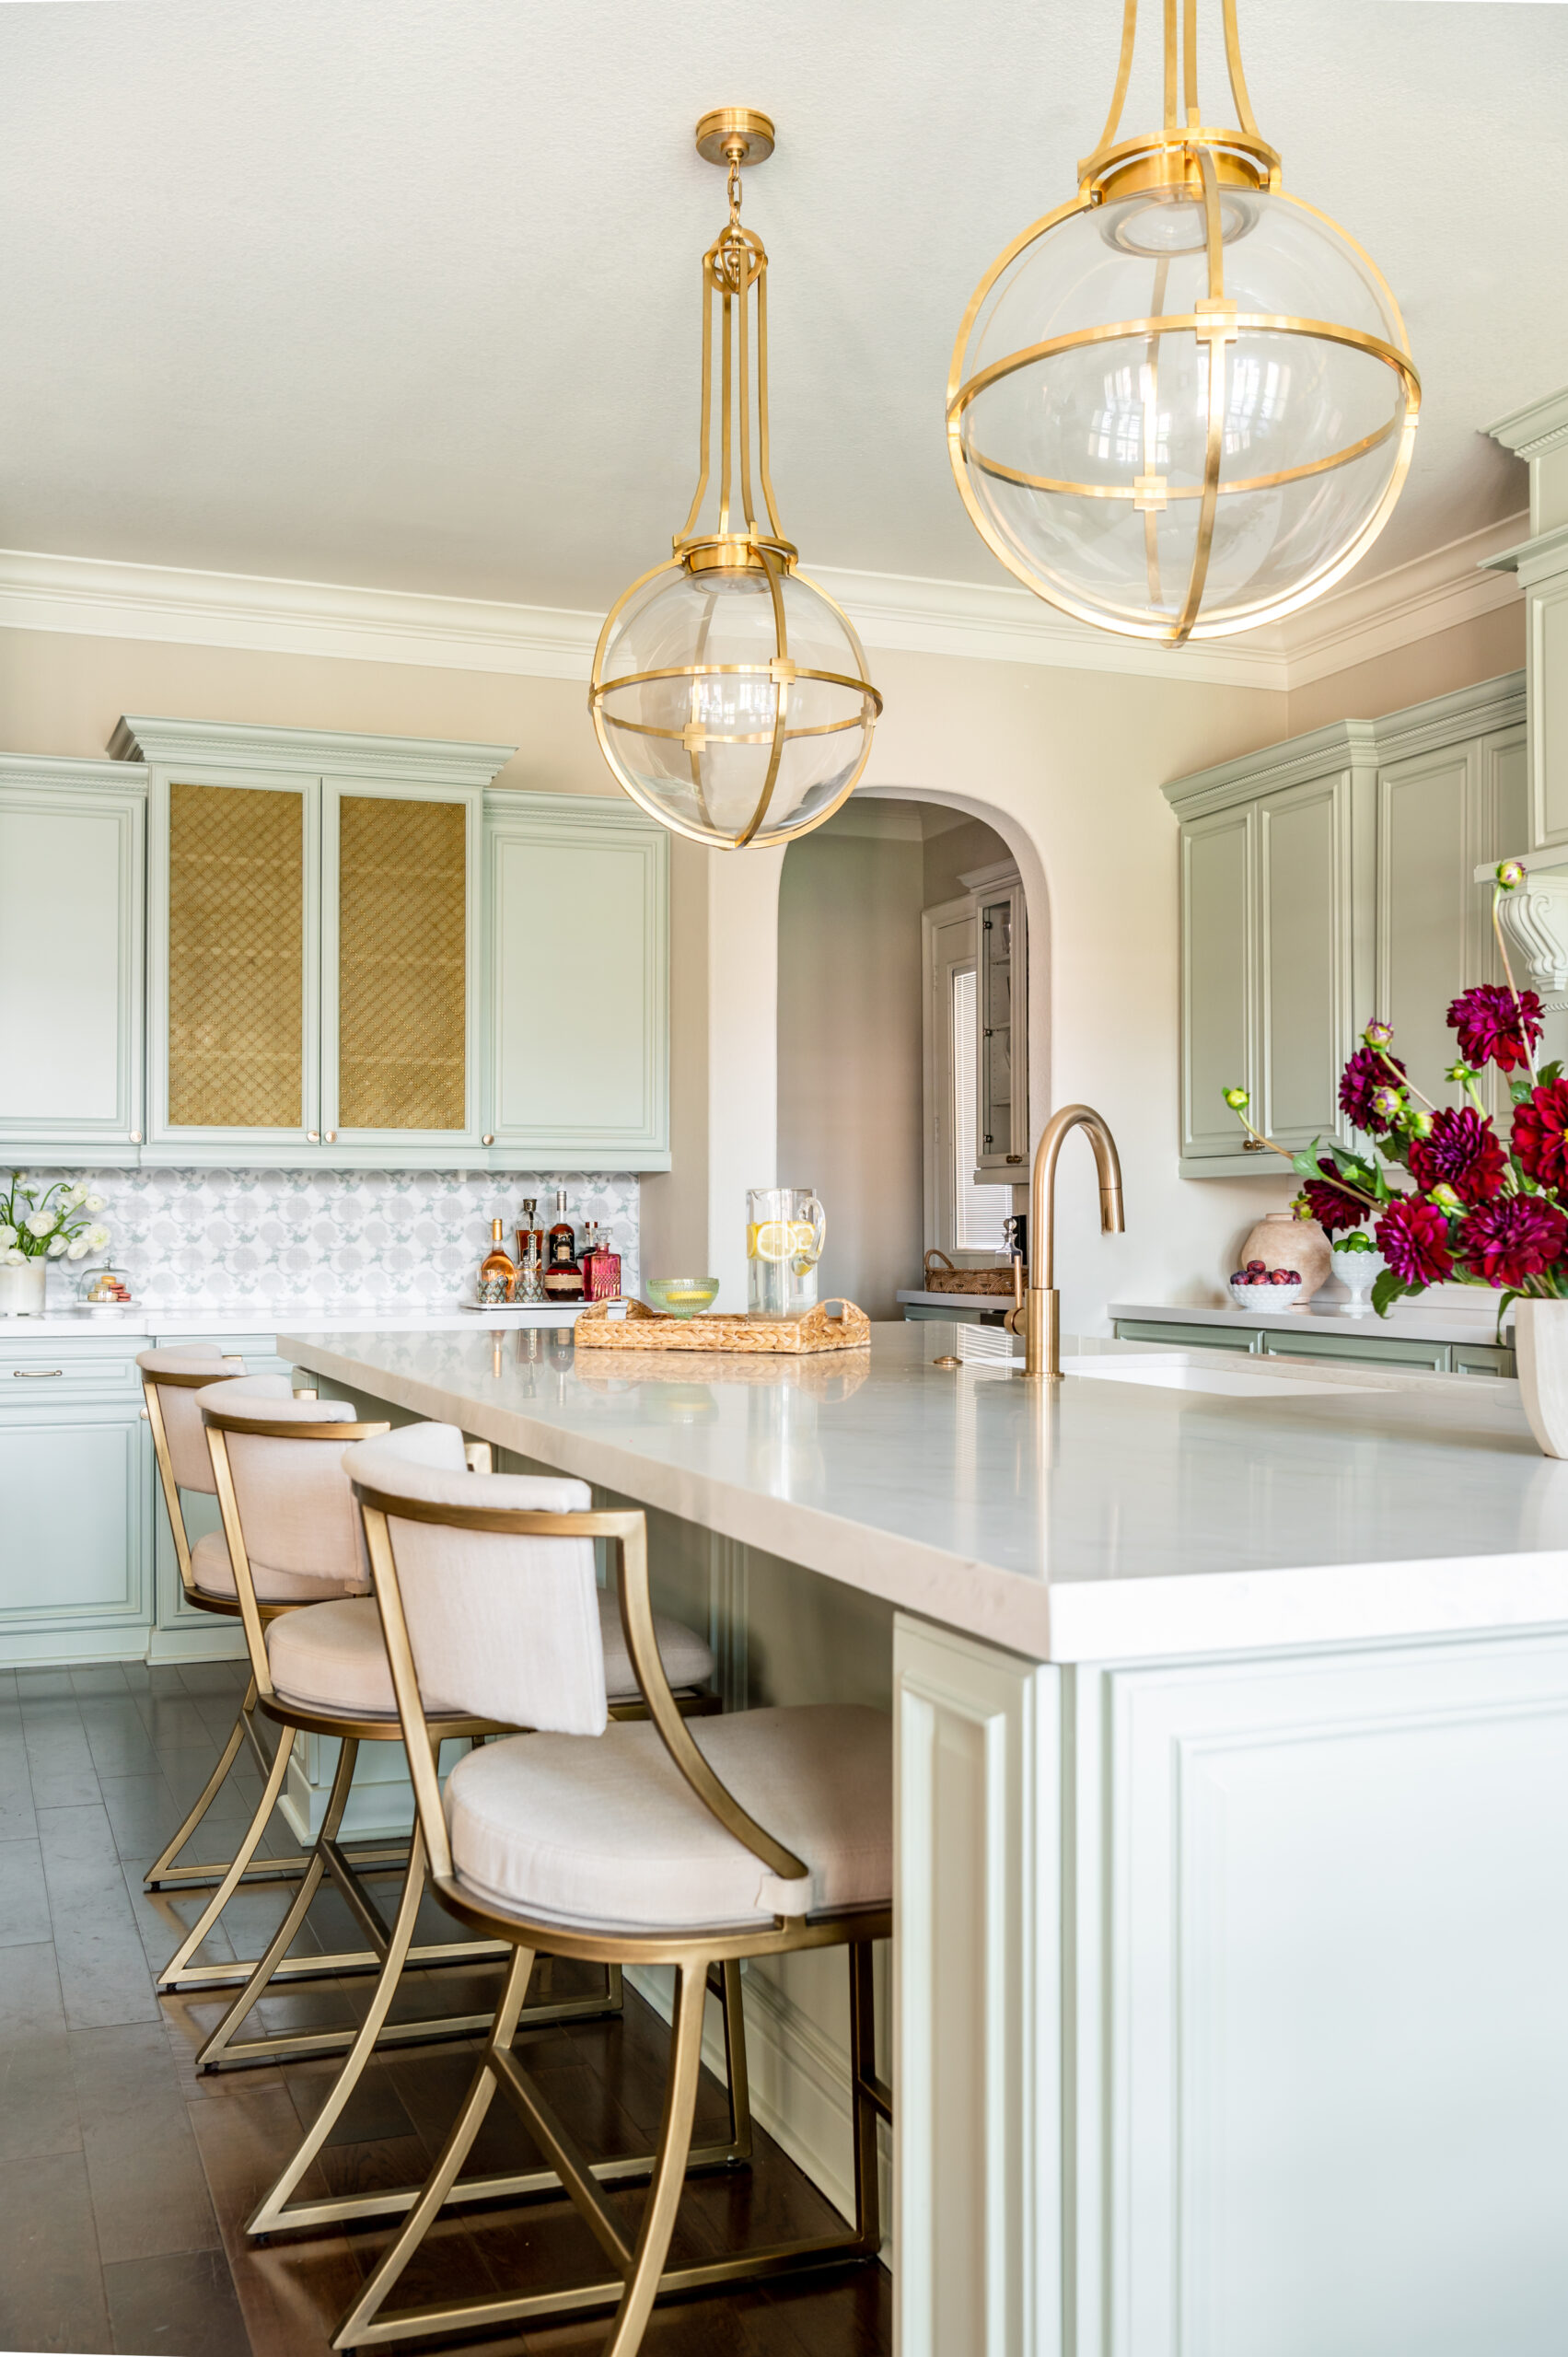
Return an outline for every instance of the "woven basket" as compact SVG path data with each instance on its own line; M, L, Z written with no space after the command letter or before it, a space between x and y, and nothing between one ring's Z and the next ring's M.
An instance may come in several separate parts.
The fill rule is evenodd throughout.
M575 1319L573 1329L575 1348L622 1351L737 1352L791 1356L860 1348L870 1343L870 1321L858 1306L842 1299L821 1303L797 1319L754 1318L707 1313L683 1319L654 1311L634 1299L615 1298L593 1304ZM611 1318L611 1309L624 1306L624 1316Z
M926 1252L924 1266L924 1290L930 1293L1012 1297L1013 1281L1010 1270L991 1269L958 1270L946 1254L935 1248Z

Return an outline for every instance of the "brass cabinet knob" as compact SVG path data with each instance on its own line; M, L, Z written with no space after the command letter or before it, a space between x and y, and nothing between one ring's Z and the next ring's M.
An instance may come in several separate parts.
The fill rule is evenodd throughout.
M1266 1150L1264 1140L1250 1137L1244 1140L1242 1147L1242 1151L1246 1153L1257 1153Z
M319 1142L319 1134L316 1130L311 1130L307 1132L308 1142L314 1143Z
M336 1132L327 1132L325 1134L325 1140L329 1143L336 1143Z
M493 1133L485 1133L482 1139L482 1143L487 1147L494 1145L495 1141Z
M142 1132L138 1131L134 1131L129 1133L130 1142L138 1144L142 1142Z
M150 1422L149 1411L144 1406L139 1411L140 1420Z

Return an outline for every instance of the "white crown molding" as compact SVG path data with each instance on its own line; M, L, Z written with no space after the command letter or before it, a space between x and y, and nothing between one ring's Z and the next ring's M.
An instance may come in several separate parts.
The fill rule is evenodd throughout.
M1528 528L1527 515L1520 513L1369 579L1355 580L1303 610L1282 626L1290 688L1295 690L1474 619L1517 600L1517 588L1487 568Z
M1010 584L958 582L826 567L811 575L846 609L868 648L1287 691L1492 610L1519 596L1516 582L1486 567L1527 532L1527 520L1516 517L1367 581L1353 581L1280 626L1173 650L1090 629ZM577 610L0 550L0 627L587 681L602 617Z
M35 552L0 551L0 626L238 649L587 680L602 616L579 611L283 579L177 569Z

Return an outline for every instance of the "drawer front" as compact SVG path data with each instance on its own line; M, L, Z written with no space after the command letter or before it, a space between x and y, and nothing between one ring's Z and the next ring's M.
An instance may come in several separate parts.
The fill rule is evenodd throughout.
M71 1337L53 1340L42 1337L24 1344L0 1341L0 1412L36 1408L40 1402L64 1398L101 1400L140 1400L140 1376L134 1353L119 1343L85 1344Z
M1457 1343L1451 1346L1452 1365L1455 1372L1475 1375L1487 1375L1513 1378L1516 1373L1516 1354L1512 1347Z
M1363 1364L1394 1364L1436 1372L1451 1372L1449 1344L1376 1335L1271 1331L1266 1338L1266 1350L1272 1355L1339 1359Z
M1255 1355L1261 1350L1264 1339L1262 1329L1241 1329L1223 1324L1211 1327L1180 1325L1136 1319L1116 1319L1113 1328L1115 1339L1174 1345L1190 1349L1222 1350Z
M58 1414L36 1404L32 1415L0 1420L0 1495L5 1498L6 1544L0 1550L0 1658L5 1631L110 1626L146 1620L151 1528L149 1479L151 1454L140 1417L105 1408Z

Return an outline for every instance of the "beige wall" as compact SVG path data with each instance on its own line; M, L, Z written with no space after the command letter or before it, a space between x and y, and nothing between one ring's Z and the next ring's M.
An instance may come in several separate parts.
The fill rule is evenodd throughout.
M122 713L516 744L519 750L496 782L505 787L600 795L615 792L587 720L586 688L575 682L426 667L7 630L0 631L0 750L100 759Z
M1522 668L1525 661L1525 601L1522 594L1516 601L1476 619L1290 691L1288 734L1299 734L1344 718L1374 719L1415 703Z
M925 854L917 807L855 796L833 820L787 851L783 866L778 916L778 1180L784 1185L815 1184L828 1213L828 1235L819 1286L821 1298L847 1295L875 1318L897 1318L896 1290L918 1283L923 1236L921 919Z

